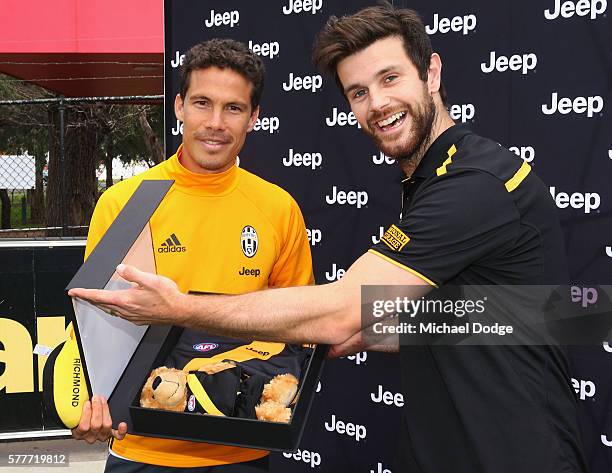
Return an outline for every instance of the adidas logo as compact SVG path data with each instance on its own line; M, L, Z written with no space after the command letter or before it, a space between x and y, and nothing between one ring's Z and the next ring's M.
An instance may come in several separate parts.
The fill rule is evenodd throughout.
M166 253L185 252L187 247L182 246L176 235L173 233L166 241L161 244L157 251L160 253Z

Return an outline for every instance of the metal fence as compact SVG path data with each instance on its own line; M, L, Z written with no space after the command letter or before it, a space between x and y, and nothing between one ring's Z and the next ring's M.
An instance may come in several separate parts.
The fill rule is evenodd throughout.
M106 188L119 180L139 173L164 159L163 144L163 95L119 97L53 98L0 101L0 238L32 238L85 236L91 214L100 195Z

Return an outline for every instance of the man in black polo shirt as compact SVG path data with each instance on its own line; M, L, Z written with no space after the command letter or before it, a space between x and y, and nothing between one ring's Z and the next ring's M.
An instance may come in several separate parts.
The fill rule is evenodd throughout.
M400 350L405 406L400 455L403 472L533 472L584 471L576 417L576 403L563 350L556 346L402 346ZM555 217L556 210L545 186L522 160L493 141L478 136L459 126L453 126L441 134L428 150L404 187L403 219L369 251L418 274L432 285L528 285L559 284L567 280L562 235ZM398 252L396 232L410 236L410 241Z
M450 284L533 285L563 283L567 278L562 238L553 203L545 187L526 163L496 143L454 125L447 111L441 81L441 58L433 51L423 25L415 12L384 5L365 9L342 19L331 17L317 39L314 54L315 64L333 74L363 130L371 136L384 153L397 158L406 176L402 219L388 228L380 243L359 258L339 281L327 285L269 290L240 296L190 296L181 294L172 281L120 265L117 272L137 285L134 289L112 292L82 289L72 290L69 294L90 300L112 314L140 324L171 323L240 338L333 344L332 353L338 356L363 349L361 314L361 288L365 285L402 285L415 301L435 287ZM425 473L575 473L585 471L576 416L576 399L570 385L565 355L559 347L545 346L404 346L400 348L405 404L398 471Z

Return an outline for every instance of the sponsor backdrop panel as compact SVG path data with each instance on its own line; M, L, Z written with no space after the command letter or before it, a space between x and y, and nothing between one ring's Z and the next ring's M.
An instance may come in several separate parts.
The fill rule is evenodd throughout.
M609 115L612 31L607 0L549 0L545 2L468 0L463 2L414 0L410 2L395 0L396 5L413 7L421 14L436 51L441 54L450 112L455 120L497 140L530 163L549 186L566 233L573 283L586 291L597 284L610 283L612 262L612 218L610 211L612 164L612 121ZM332 78L320 76L310 63L313 38L328 17L354 11L375 1L288 0L263 2L166 0L166 100L172 101L177 91L177 67L186 48L204 39L223 36L241 40L262 57L268 69L260 119L242 151L240 165L284 187L294 195L304 213L312 248L318 283L336 281L359 255L380 238L381 233L400 213L400 174L392 159L380 154L360 129ZM362 353L327 364L300 452L273 456L273 471L391 472L399 414L403 405L395 356ZM612 387L608 381L612 350L605 344L572 349L572 382L580 404L587 456L594 472L609 471L612 464L612 420L608 406L612 398ZM180 143L180 126L169 107L167 111L167 155L172 154Z

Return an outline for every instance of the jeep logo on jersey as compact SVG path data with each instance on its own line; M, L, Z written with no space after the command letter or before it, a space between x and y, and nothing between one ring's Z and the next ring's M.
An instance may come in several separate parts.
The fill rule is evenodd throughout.
M270 352L267 351L257 350L251 347L247 347L244 349L251 351L252 351L260 355L265 357L270 355Z
M165 242L161 243L161 244L157 251L160 253L177 253L186 251L186 247L182 246L177 236L173 233L167 238Z
M219 345L215 343L199 343L194 345L193 344L193 349L200 352L205 352L213 350L219 347Z
M256 253L258 248L258 238L256 230L250 226L246 226L242 229L241 240L241 247L244 254L246 256L249 258L253 257Z

